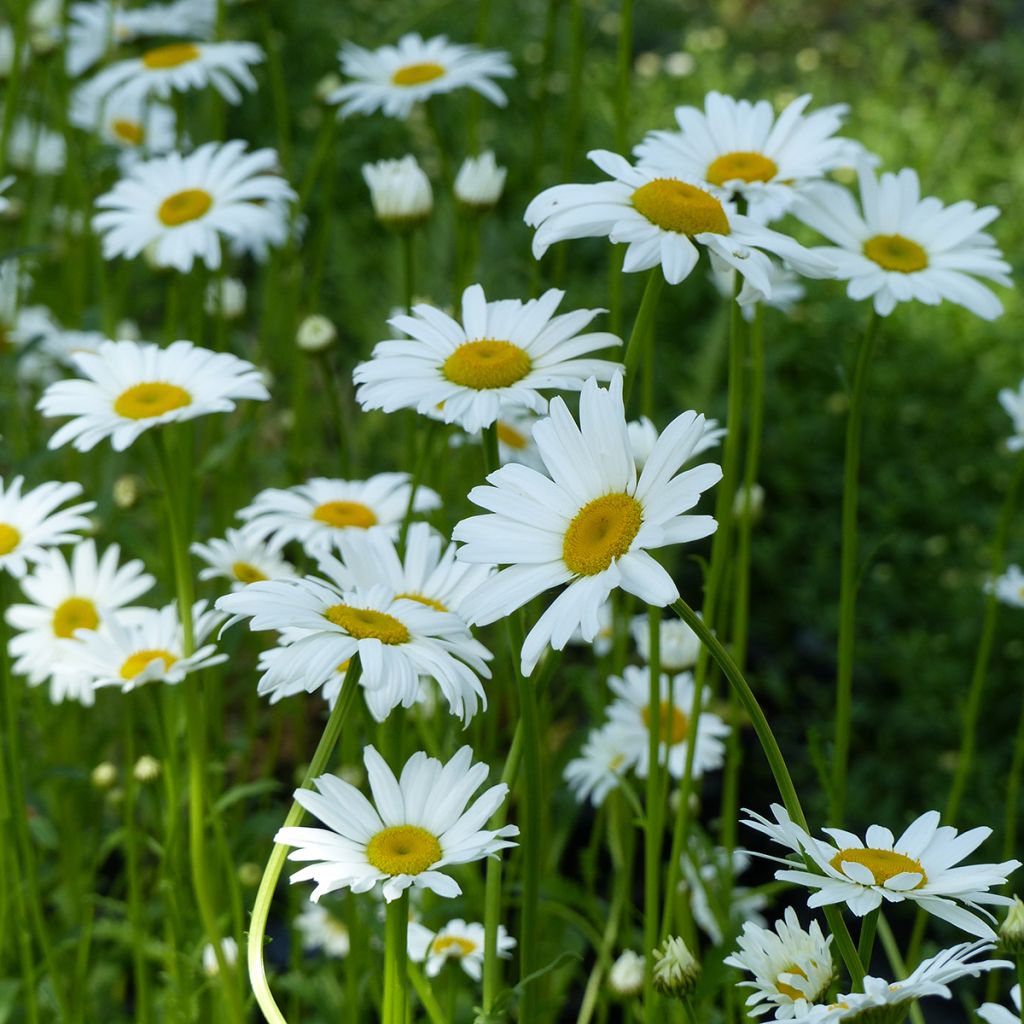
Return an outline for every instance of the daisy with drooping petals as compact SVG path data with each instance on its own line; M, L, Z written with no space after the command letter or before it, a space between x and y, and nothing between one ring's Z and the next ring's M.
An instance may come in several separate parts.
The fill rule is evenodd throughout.
M246 153L246 143L236 140L223 143L207 143L185 157L176 152L135 165L111 190L97 199L98 212L93 216L93 228L102 235L103 253L107 260L121 255L131 259L150 246L155 264L188 272L197 257L212 270L221 267L222 239L251 246L281 244L288 235L287 204L297 198L288 183L274 172L278 155L269 148Z
M295 568L274 549L239 530L227 529L224 539L212 539L205 543L193 543L190 550L208 566L199 572L199 580L223 578L231 580L232 590L238 590L251 583L273 579L292 578L296 576Z
M755 990L746 1000L747 1012L754 1017L774 1010L776 1020L787 1020L794 1015L795 1007L801 1000L813 1004L824 998L836 973L829 947L832 940L831 934L826 938L817 922L812 923L809 930L803 929L793 908L788 907L783 918L775 922L774 931L746 922L738 940L739 950L724 960L724 964L750 973L754 979L740 982L740 986Z
M82 494L81 484L49 482L23 493L24 477L18 476L7 482L0 476L0 571L5 571L17 578L24 576L29 563L43 563L49 558L48 550L63 544L75 543L80 539L77 532L89 529L91 525L85 514L95 509L95 502L90 501L59 509L67 501Z
M986 583L985 588L986 592L993 593L1000 602L1010 607L1024 608L1024 573L1018 565L1010 564L1002 575Z
M36 406L47 417L74 417L55 432L48 445L52 450L70 442L78 451L87 451L107 437L116 451L124 451L148 428L191 419L207 414L232 411L240 399L267 400L269 396L259 371L251 364L228 353L216 353L183 340L162 349L154 344L129 341L104 342L97 353L80 352L71 358L86 380L61 380L49 386Z
M986 1003L977 1009L977 1016L988 1024L1019 1024L1022 1018L1021 1011L1021 990L1020 985L1014 985L1010 994L1015 1008L1015 1012L995 1003Z
M447 961L455 960L469 977L475 981L481 981L484 954L485 932L484 925L476 922L468 923L462 919L453 919L435 933L418 922L410 922L408 933L408 953L411 960L418 963L425 963L425 974L432 979L437 976ZM510 936L504 926L499 923L497 934L497 954L508 959L516 945L516 940Z
M808 93L791 101L777 117L767 99L753 103L711 91L705 98L704 111L684 105L674 110L681 131L653 131L633 150L639 165L691 181L705 181L745 200L750 217L763 224L778 219L790 209L803 184L819 179L836 168L854 166L867 155L861 143L835 136L849 108L843 103L805 114L812 97Z
M885 902L909 901L933 915L983 939L995 939L995 933L975 910L991 918L981 905L1012 905L1012 900L989 890L1004 885L1007 875L1021 865L1016 859L997 864L957 865L991 834L992 828L979 827L960 834L951 826L939 826L940 814L930 810L915 820L897 840L889 829L876 825L869 826L863 842L854 834L841 829L824 828L832 842L815 839L794 823L781 805L772 804L773 821L748 810L750 817L745 823L798 854L800 861L783 861L794 866L775 872L775 878L816 889L807 901L810 908L844 902L854 914L862 917ZM805 869L803 856L812 859L819 872Z
M773 253L807 277L834 277L836 267L827 259L808 250L791 238L761 225L749 217L739 214L723 190L703 182L631 165L623 156L597 149L587 156L614 180L592 184L557 185L542 192L528 206L523 219L536 230L532 247L538 260L554 242L567 239L607 236L613 244L627 243L623 270L630 273L661 266L666 282L676 285L690 275L699 260L700 245L708 250L714 266L730 265L764 295L771 297L771 260L762 250Z
M1013 422L1014 433L1006 442L1007 449L1012 452L1018 452L1024 450L1024 382L1023 380L1016 390L1009 388L1002 388L998 394L998 401Z
M606 722L603 726L590 732L579 756L568 762L562 775L579 803L589 800L594 807L601 806L605 799L619 784L620 780L635 760L634 743L618 723Z
M495 423L503 409L522 408L544 413L547 404L538 389L580 390L588 377L608 381L620 364L581 356L622 342L607 332L580 333L601 310L581 310L557 316L553 315L565 293L553 288L538 299L523 302L516 300L486 301L481 285L471 285L462 296L462 323L427 305L414 306L412 316L399 315L387 321L409 339L382 341L375 346L371 360L357 365L352 377L358 386L356 396L364 409L381 409L388 413L404 407L457 424L471 434Z
M343 73L353 79L327 95L327 102L340 105L339 116L372 113L379 110L387 116L406 119L416 102L424 101L434 95L468 87L500 107L507 103L505 95L491 79L514 77L515 73L504 52L483 50L475 46L450 43L444 35L425 40L418 34L410 33L401 37L396 45L387 45L371 51L350 43L344 45L338 55Z
M678 473L704 433L704 418L691 410L679 416L664 430L642 471L638 476L626 427L620 373L606 391L592 378L582 387L579 427L560 397L551 401L550 417L534 426L534 438L550 477L520 465L503 465L470 493L469 499L489 512L458 523L452 536L463 543L457 557L469 562L509 566L485 582L472 597L472 624L486 624L512 612L544 591L568 584L531 629L522 651L523 673L531 672L548 644L561 651L578 627L585 642L591 641L600 629L599 611L613 589L621 587L651 605L665 607L680 596L671 576L647 553L649 549L705 538L717 528L712 516L686 514L721 477L721 468L709 463Z
M887 317L899 302L915 300L933 306L945 299L962 306L987 321L997 318L1004 310L998 297L976 279L985 278L1010 287L1010 266L990 235L981 230L998 217L1000 210L991 206L980 208L965 200L946 207L935 197L921 197L918 173L908 168L876 178L870 167L859 167L860 206L844 187L825 182L807 189L793 209L796 216L835 243L812 250L837 264L837 278L848 281L847 295L856 301L872 297L876 313Z
M466 808L472 795L486 779L490 769L483 763L472 765L472 750L464 745L446 765L418 751L406 763L398 780L374 747L364 747L364 760L374 800L372 804L354 787L329 773L313 780L320 793L299 789L294 798L309 812L321 820L328 828L286 827L279 830L274 841L295 847L287 859L299 862L315 862L291 875L291 883L313 879L317 884L310 897L315 902L326 893L349 887L353 893L367 892L381 881L384 899L390 903L411 887L430 890L447 899L460 895L462 887L442 868L479 860L515 845L510 839L520 832L514 824L490 831L483 827L509 793L504 782L488 789Z
M380 527L396 538L412 493L407 473L380 473L364 481L346 481L319 477L287 489L270 488L259 493L251 504L237 513L245 522L243 533L268 542L271 547L279 549L291 541L297 541L313 557L328 553L345 531ZM419 485L415 494L413 512L425 512L440 506L440 497L428 488Z
M295 926L302 938L303 949L308 951L321 950L329 957L342 959L349 954L351 943L349 931L344 922L332 915L328 909L321 904L308 902L302 908L295 920Z

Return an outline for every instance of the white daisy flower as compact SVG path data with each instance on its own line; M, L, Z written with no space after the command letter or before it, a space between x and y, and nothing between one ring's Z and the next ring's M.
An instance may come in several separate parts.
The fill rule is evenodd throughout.
M793 908L788 907L783 918L775 922L774 931L746 922L738 940L739 950L724 960L724 964L752 974L754 979L740 982L740 986L754 989L746 1001L747 1013L756 1017L773 1010L776 1021L792 1018L799 1000L815 1004L825 996L836 972L829 947L833 936L824 937L818 922L813 922L808 931L802 927Z
M216 601L217 607L237 618L249 617L251 630L301 630L286 646L288 657L281 655L260 680L258 693L265 694L302 679L308 693L335 677L339 667L359 653L361 669L360 680L370 712L381 722L396 705L411 706L419 697L419 675L435 679L447 699L452 713L467 722L487 700L479 677L490 678L490 652L471 636L462 620L450 613L442 612L415 599L395 597L386 587L376 586L366 590L344 590L328 581L309 576L302 579L258 582Z
M986 1003L977 1009L977 1016L988 1024L1020 1024L1022 1019L1021 1008L1021 990L1020 985L1014 985L1010 994L1015 1008L1014 1012L996 1003Z
M554 316L564 292L553 288L538 299L523 302L516 300L486 301L481 285L469 286L462 295L462 324L429 305L415 305L412 316L398 315L387 322L409 338L383 341L375 345L371 360L358 365L353 374L361 407L389 412L410 407L423 414L436 415L473 433L493 424L505 409L521 408L543 413L547 404L539 389L579 390L590 376L607 382L621 364L581 356L622 342L607 332L580 333L602 310L581 310Z
M788 236L776 232L739 213L722 189L679 175L670 175L651 169L631 166L625 158L606 150L594 150L587 157L615 180L591 184L558 185L541 192L528 206L523 219L536 230L531 248L539 260L554 242L567 239L607 236L613 244L627 243L623 267L625 273L646 270L660 265L667 283L678 284L695 269L702 245L710 253L713 265L730 265L768 297L771 293L771 261L762 249L775 254L807 277L835 277L835 266L827 259L808 250Z
M350 948L350 935L347 926L319 903L306 902L296 918L294 924L301 937L303 949L308 951L321 950L329 957L342 959L348 955Z
M986 583L985 588L986 592L995 594L998 600L1009 607L1024 608L1024 573L1018 565L1010 564L1002 575Z
M569 761L564 770L563 777L579 803L590 801L593 806L600 806L611 791L617 788L622 777L635 761L635 746L632 739L618 723L606 722L603 726L590 732L579 756Z
M613 963L608 975L608 984L613 993L619 997L626 998L639 995L643 989L645 973L645 959L643 954L639 954L632 950L624 950Z
M456 175L453 188L457 201L472 212L483 212L495 206L501 197L507 174L507 168L497 166L493 151L486 151L478 157L467 157Z
M759 304L786 314L805 297L806 290L799 276L776 260L772 260L770 273L771 293L767 296L744 279L736 300L747 323L753 322ZM731 299L735 293L736 273L731 267L712 269L711 276L717 292L725 299Z
M836 168L855 166L866 154L859 142L835 136L849 110L845 103L827 107L809 114L803 113L812 98L808 93L792 100L776 118L771 102L740 100L712 91L705 96L704 110L688 106L676 107L675 116L681 131L653 131L633 150L639 165L691 181L704 181L722 188L746 201L749 215L761 224L776 220L788 212L805 182L817 180Z
M413 156L408 155L401 159L380 161L362 165L362 176L369 190L374 213L378 220L391 229L400 231L409 230L424 222L429 216L433 208L433 195L430 181Z
M104 142L121 150L120 170L126 173L143 154L147 157L172 151L176 145L176 118L173 110L169 105L148 101L136 95L115 93L105 99L98 95L90 82L74 90L69 111L69 120L78 128L95 134Z
M676 672L692 668L696 663L701 648L701 644L696 634L687 624L676 618L662 619L659 625L659 657L661 669ZM645 662L650 663L650 630L647 615L634 616L630 626L631 633L638 652Z
M43 306L25 306L22 298L32 282L15 257L0 262L0 357L12 350L16 350L16 370L19 380L34 384L45 383L52 371L52 361L45 350L58 326L50 310Z
M314 862L291 876L292 883L312 879L317 884L310 897L315 903L324 894L348 887L355 893L367 892L381 881L385 901L397 900L408 887L428 889L445 898L457 897L463 890L443 868L482 859L517 844L510 841L520 831L513 824L491 831L482 828L508 795L508 787L502 783L489 788L467 808L467 802L489 775L486 764L471 765L473 751L464 745L446 765L418 751L407 761L398 780L375 748L364 747L364 760L374 800L372 804L355 787L328 773L313 781L320 793L299 789L294 798L329 828L288 827L279 830L274 841L295 847L288 860Z
M111 190L98 198L92 227L101 235L105 259L121 256L133 258L149 247L156 265L188 272L197 257L212 270L221 267L223 241L280 245L288 235L287 205L297 197L289 185L275 172L277 154L269 148L246 153L246 143L234 140L223 143L207 143L186 156L174 153L136 164Z
M1008 451L1017 452L1024 450L1024 382L1023 380L1016 390L1009 388L1004 388L999 391L998 398L1001 405L1013 422L1014 434L1006 441Z
M862 917L885 902L907 901L979 938L992 939L996 933L974 910L992 918L982 905L1012 905L1012 899L989 891L1006 883L1006 876L1021 865L1016 859L997 864L957 865L991 834L991 828L979 827L960 834L951 826L939 826L940 813L930 810L915 820L897 840L889 829L876 825L869 826L863 842L854 834L841 829L824 828L832 842L815 839L792 821L784 807L774 803L771 808L775 822L748 810L750 817L745 823L800 855L799 865L776 871L775 878L816 889L807 901L810 908L844 902L854 914ZM813 861L819 872L804 869L804 854Z
M298 541L312 557L328 553L345 531L381 527L392 537L396 537L410 501L411 487L407 473L380 473L364 481L348 481L318 477L287 489L270 488L259 493L251 504L237 513L246 522L242 531L279 549L291 541ZM440 497L429 488L418 486L412 511L421 513L440 507Z
M638 420L630 421L627 425L629 440L637 470L642 470L658 441L659 432L653 422L646 416L641 416ZM727 434L726 428L720 427L717 419L709 418L704 421L704 433L695 445L689 457L691 460L717 446Z
M837 277L848 282L847 295L856 301L872 297L875 311L881 316L888 316L899 302L915 300L931 306L947 299L990 321L1002 314L1003 306L994 293L975 279L982 277L1010 287L1010 267L991 236L982 230L1000 214L993 206L978 208L969 200L946 207L935 197L921 197L917 172L908 168L876 178L871 168L859 167L860 207L846 188L826 183L808 188L793 210L797 216L836 244L812 250L837 264Z
M206 601L197 601L193 607L194 653L186 657L184 651L184 636L176 605L172 603L160 609L134 608L130 617L113 614L106 617L98 629L90 631L76 631L74 639L58 641L64 646L69 666L89 676L93 687L119 686L124 693L148 683L161 682L171 685L180 684L190 673L227 661L227 655L216 653L216 644L204 642L223 620L223 615L207 608Z
M0 475L0 571L6 571L16 578L24 577L29 563L43 563L49 558L48 550L63 544L70 544L79 541L78 531L88 530L91 524L85 514L95 509L95 501L82 502L63 509L58 507L83 493L81 484L48 482L23 493L24 476L16 476L8 482Z
M408 934L408 956L416 963L425 963L425 973L429 978L437 977L447 960L456 960L467 975L476 982L481 981L484 956L485 930L483 924L474 922L468 923L462 919L453 919L435 933L418 922L410 922ZM516 940L510 936L504 926L499 923L497 935L497 952L500 957L509 958L516 945Z
M141 55L111 64L96 74L91 83L97 94L103 97L117 92L145 99L154 98L166 100L174 93L212 86L229 104L241 103L243 89L255 92L257 84L251 68L265 60L262 48L251 42L209 42L189 41L171 43L151 49Z
M250 583L274 579L293 578L297 575L295 568L274 549L239 530L227 529L224 539L212 539L205 543L193 543L190 550L208 566L199 572L199 580L222 578L231 580L231 590L240 590Z
M8 643L15 671L25 676L31 685L39 685L60 669L70 668L66 648L56 641L76 637L76 630L95 630L110 614L123 609L151 589L156 580L144 571L142 561L132 560L119 566L120 548L114 543L99 558L94 540L89 539L75 545L69 562L58 548L49 549L47 556L19 584L29 604L11 604L6 613L7 623L18 632ZM62 693L72 685L63 680L58 688Z
M74 417L55 432L48 445L52 450L70 442L78 451L87 451L107 437L116 451L124 451L148 428L188 420L207 414L232 411L240 399L267 400L269 396L259 371L250 363L228 353L216 353L183 340L162 349L154 344L125 341L105 341L97 353L79 352L72 359L86 380L61 380L48 387L36 406L47 417Z
M486 624L512 612L546 590L568 584L529 631L522 652L523 672L530 673L548 644L561 651L578 627L585 641L593 640L600 626L599 609L618 586L649 604L664 607L678 598L677 585L647 550L704 538L717 528L712 516L686 514L721 477L721 468L707 463L678 474L704 432L703 417L690 410L673 420L662 434L642 472L638 476L625 423L621 375L616 375L607 391L592 378L583 386L578 427L561 397L550 402L550 417L536 424L533 435L550 477L520 465L505 465L488 476L489 485L474 488L468 497L490 513L462 520L455 528L454 539L463 542L457 557L469 562L509 566L484 583L474 597L471 624Z
M96 353L101 345L108 340L103 332L65 329L51 320L47 333L43 334L38 343L25 352L19 362L19 376L40 385L48 385L65 376L67 370L74 368L74 356L80 353Z
M515 72L503 51L483 50L475 46L450 43L444 35L424 40L419 34L410 33L401 37L396 45L387 45L371 51L347 42L338 53L342 73L352 79L327 95L327 102L340 105L339 116L372 113L379 110L386 116L402 119L407 118L416 102L424 101L434 95L468 87L500 107L507 103L505 95L491 79L515 77Z
M632 757L638 777L646 778L649 769L650 671L648 667L625 666L622 677L610 676L609 683L616 698L608 709L609 720L620 727L626 749L634 751ZM694 683L692 674L687 672L672 677L662 673L659 684L661 699L659 714L660 730L659 761L667 764L670 775L677 780L683 776L688 746L693 738L693 724L689 718L693 700ZM723 740L729 733L729 727L715 714L702 709L697 723L692 774L695 779L722 766L725 752ZM705 690L705 703L709 692Z
M729 875L734 879L744 872L750 864L750 856L744 850L715 848L704 861L695 863L693 850L681 855L681 866L690 895L690 905L694 920L716 946L725 940L719 921L724 919L734 926L749 922L763 928L767 923L761 912L767 905L768 901L764 893L747 887L731 884L727 887L728 907L724 906L726 893L723 886L723 879Z
M24 117L19 117L13 122L7 142L7 160L14 169L44 176L58 175L64 171L66 162L66 147L64 135L50 130L40 123L35 123Z

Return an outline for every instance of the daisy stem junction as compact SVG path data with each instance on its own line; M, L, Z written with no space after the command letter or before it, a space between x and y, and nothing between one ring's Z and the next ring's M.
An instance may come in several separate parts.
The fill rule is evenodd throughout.
M645 357L651 359L650 340L653 335L654 318L664 283L664 279L660 267L656 267L649 272L641 302L627 345L624 359L625 375L623 386L623 402L628 407L629 399L641 360Z

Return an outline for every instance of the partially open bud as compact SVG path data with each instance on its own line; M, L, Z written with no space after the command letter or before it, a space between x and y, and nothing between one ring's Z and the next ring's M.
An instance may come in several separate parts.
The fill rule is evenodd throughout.
M465 159L458 172L454 183L455 196L459 203L473 213L482 213L493 208L500 198L504 187L507 169L497 166L493 152L487 151L477 158L469 157Z
M411 154L400 160L386 160L363 165L362 172L365 181L370 190L373 209L379 221L390 230L402 233L411 231L428 219L433 207L433 197L430 181Z
M661 948L654 951L655 962L653 976L653 983L656 990L664 995L677 998L683 998L691 993L697 985L701 971L700 965L690 952L682 938L678 937L668 937Z
M154 781L161 775L161 764L156 758L150 755L143 755L138 758L133 768L133 775L136 780L141 783L146 783Z
M610 989L618 996L623 998L636 996L643 990L645 967L645 961L643 956L631 950L625 950L616 960L609 971L608 982Z
M335 326L326 316L315 314L306 317L299 326L296 336L296 343L299 348L308 353L317 354L323 352L333 344L337 338L337 331Z
M1000 946L1009 953L1018 955L1024 952L1024 904L1019 897L1014 896L1014 901L1007 911L1007 915L999 929Z

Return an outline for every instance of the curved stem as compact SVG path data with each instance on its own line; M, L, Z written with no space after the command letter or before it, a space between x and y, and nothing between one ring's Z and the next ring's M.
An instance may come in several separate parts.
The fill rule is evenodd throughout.
M263 955L264 936L274 891L285 861L288 847L275 842L258 888L250 921L247 944L247 961L250 983L260 1009L269 1024L288 1024L273 996L267 979ZM356 700L359 674L358 657L354 656L350 662L339 695L299 788L309 789L314 778L322 774L335 747ZM301 822L305 812L300 804L294 800L282 827L293 827Z
M627 407L642 356L646 354L650 358L649 346L648 342L653 333L654 318L664 282L663 274L660 265L649 271L644 292L627 345L624 359L625 375L623 390L624 403Z

